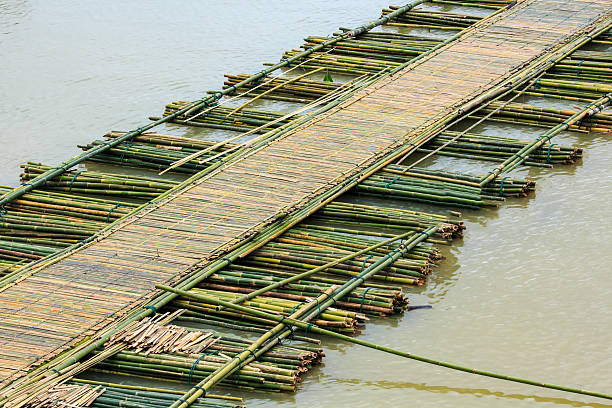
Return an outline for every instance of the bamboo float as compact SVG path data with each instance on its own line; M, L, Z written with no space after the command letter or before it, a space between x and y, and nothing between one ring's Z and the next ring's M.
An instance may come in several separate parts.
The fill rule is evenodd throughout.
M344 191L343 189L350 185L352 186L355 180L352 180L348 182L336 187L335 189L331 189L328 193L326 193L325 197L332 197L340 191ZM402 155L406 152L401 150L398 152L394 152L393 158L399 156L397 155ZM197 275L199 279L203 277L208 273L214 269L208 269L208 272ZM216 267L224 265L224 263L220 263L213 266ZM573 44L568 44L566 48L570 48L574 46ZM295 215L296 217L304 212L301 211ZM188 281L191 283L185 283L190 286L194 281ZM363 172L366 173L374 169L370 169ZM167 301L164 299L170 299L165 297L162 302ZM292 225L290 221L288 225ZM299 218L292 218L294 220ZM545 63L544 66L548 66ZM324 200L327 198L321 198ZM255 241L252 242L255 243Z

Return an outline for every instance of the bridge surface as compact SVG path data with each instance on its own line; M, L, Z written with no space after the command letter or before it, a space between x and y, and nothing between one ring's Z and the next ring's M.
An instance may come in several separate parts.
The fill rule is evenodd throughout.
M287 135L185 188L162 205L144 214L130 217L108 236L67 256L0 292L0 381L24 372L34 363L48 359L142 302L143 297L153 292L155 284L168 280L277 214L283 209L316 196L377 159L377 155L400 142L410 143L429 125L498 84L529 61L570 38L611 13L612 0L526 0L486 20L437 52L359 92L343 103Z

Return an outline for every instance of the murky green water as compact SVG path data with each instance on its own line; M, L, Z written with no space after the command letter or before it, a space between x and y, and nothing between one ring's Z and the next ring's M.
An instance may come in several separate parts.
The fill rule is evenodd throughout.
M29 160L55 163L79 152L75 145L91 141L111 129L129 129L145 123L147 115L158 115L169 100L200 98L206 90L220 87L223 74L258 71L261 62L277 61L283 50L298 46L307 34L331 34L339 25L352 26L375 17L386 4L369 1L251 2L207 1L160 2L134 2L19 1L0 1L0 141L1 145L0 184L18 184L19 164ZM412 304L432 304L434 309L413 311L400 318L372 320L362 334L365 339L430 357L525 378L612 393L612 260L610 239L612 182L608 168L612 151L611 135L571 133L558 137L554 142L585 146L585 158L578 166L549 169L523 169L514 174L537 180L537 193L528 199L512 200L499 209L463 213L468 227L464 241L446 249L448 259L437 269L425 287L410 291ZM248 406L349 407L392 406L441 407L605 406L595 399L482 378L392 357L356 346L326 341L326 363L308 375L296 395L234 393L245 396ZM488 166L464 160L437 157L428 164L440 168L482 172ZM482 133L534 138L538 130L498 124L480 127Z

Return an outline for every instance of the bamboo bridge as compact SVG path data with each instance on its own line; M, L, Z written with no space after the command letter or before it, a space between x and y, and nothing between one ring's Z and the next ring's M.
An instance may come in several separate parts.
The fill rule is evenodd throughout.
M419 217L410 249L425 241L450 241L460 235L461 223L448 217L349 206L335 200L343 194L355 190L374 195L443 203L472 207L534 188L526 183L498 175L542 156L547 167L554 160L574 161L581 151L545 145L559 131L583 127L585 118L598 117L597 125L607 132L612 126L612 119L599 111L609 103L608 66L591 62L582 47L599 38L606 43L612 23L612 0L526 0L516 2L474 1L466 5L489 8L490 16L480 19L438 16L425 18L426 12L411 12L425 1L384 11L382 18L367 26L346 30L331 39L312 39L305 51L287 52L281 62L253 76L229 77L225 89L194 103L177 103L166 108L165 116L133 132L108 134L106 141L88 145L86 153L58 167L25 166L25 185L6 192L2 199L4 236L15 230L12 212L35 204L37 191L55 187L64 192L86 191L89 183L112 183L87 171L69 170L81 161L104 157L129 163L139 146L163 146L168 156L184 150L209 153L186 158L180 168L191 177L183 181L140 182L142 204L122 203L107 197L93 210L75 200L76 213L91 214L90 221L75 222L73 235L58 251L29 252L14 238L10 248L0 249L7 256L8 274L0 279L0 404L18 407L30 402L14 390L28 389L34 397L47 388L27 388L38 382L50 386L81 371L80 362L119 330L155 314L172 303L181 306L177 293L156 288L160 283L179 290L191 290L252 254L269 259L265 248L310 217L332 218L344 214L367 223L384 213L384 220ZM531 124L539 117L549 130L532 143L522 142L510 150L486 178L458 178L414 168L417 152L479 157L472 149L462 153L460 142L503 146L501 141L486 141L449 128L462 120L514 120ZM458 25L445 40L432 40L416 52L399 52L400 45L389 42L388 54L372 51L373 62L356 64L372 41L384 42L386 36L370 29L381 25L448 29L454 22ZM246 109L227 110L211 121L224 97L235 95L243 89L258 90L259 97L305 103L308 108L293 115L270 117L267 125L249 124L247 115L262 114ZM260 134L249 142L229 145L147 133L153 126L166 122L233 130L237 121L226 120L231 114L243 121L239 131ZM346 279L355 293L345 304L357 303L359 312L347 312L343 318L358 321L362 309L375 311L389 287L382 284L372 299L359 287L359 275L377 266L374 261L355 256L353 265L346 261ZM518 107L508 98L523 94L573 98L585 107L572 112L548 113L532 108ZM299 78L288 81L269 77L269 72L302 64L299 69L350 75L355 78L345 84ZM409 192L405 178L417 178L434 190L446 182L467 190L453 198L441 198L431 191ZM403 274L401 261L397 261L397 274L381 281L387 284L420 284L426 273ZM577 70L585 75L580 85L563 77L564 72ZM61 215L63 204L48 199L49 214ZM56 230L37 228L39 244ZM317 267L340 257L318 254ZM308 233L293 233L285 242L294 245ZM477 188L485 199L466 199ZM292 257L277 258L279 265L291 265ZM341 306L342 297L321 290ZM370 246L352 240L353 251ZM169 167L153 160L155 171ZM220 278L210 284L212 289L221 289ZM27 263L12 262L22 253ZM609 57L593 57L593 61L611 61ZM83 236L89 225L95 233ZM242 369L243 358L232 369ZM169 163L186 156L172 156ZM228 274L223 283L233 282ZM357 222L348 225L358 231ZM378 64L378 71L367 71Z

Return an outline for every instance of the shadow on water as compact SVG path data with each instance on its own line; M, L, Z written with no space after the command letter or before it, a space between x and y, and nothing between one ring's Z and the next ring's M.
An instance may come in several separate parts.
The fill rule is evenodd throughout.
M597 403L576 401L568 398L546 397L529 394L506 393L482 388L472 388L454 387L435 385L424 383L417 383L397 381L366 381L357 379L329 378L321 378L324 380L328 380L349 386L353 386L357 385L387 389L407 389L426 392L444 394L451 394L453 393L471 395L477 397L493 397L510 400L517 400L528 401L536 403L552 403L560 405L576 407L593 407L602 408L612 406L612 404Z

